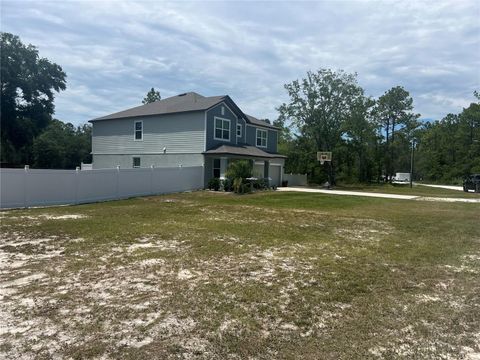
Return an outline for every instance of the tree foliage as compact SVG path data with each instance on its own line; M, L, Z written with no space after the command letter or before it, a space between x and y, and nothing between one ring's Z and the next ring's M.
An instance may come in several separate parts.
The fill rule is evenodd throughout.
M307 159L311 172L316 172L316 151L332 151L341 145L345 122L352 118L357 106L364 100L363 89L357 84L356 74L348 74L342 71L337 72L327 69L322 69L316 72L308 72L306 78L294 81L284 86L287 91L291 102L282 104L278 109L280 113L279 121L288 121L296 127L300 137L304 138L301 145L307 148ZM335 167L340 164L336 159L328 164L328 176L330 183L335 183Z
M342 71L321 70L315 73L308 72L306 78L284 85L291 101L279 107L279 117L273 124L283 130L278 141L279 152L288 156L284 167L287 173L308 173L309 181L321 183L330 178L345 182L361 182L391 180L396 172L410 172L412 141L416 144L415 150L416 164L413 178L431 181L459 182L465 174L480 172L480 96L477 92L473 93L477 100L459 114L450 114L440 121L419 123L419 115L414 112L413 99L407 90L399 86L393 87L377 99L368 98L357 83L355 74L347 74ZM315 156L318 150L334 152L332 166L320 165Z
M413 100L408 91L400 86L396 86L385 92L378 100L374 111L377 123L381 134L386 139L383 145L384 153L384 173L390 180L395 174L395 170L399 166L394 162L397 158L398 146L398 141L405 140L405 136L409 141L414 137L413 132L419 125L417 121L419 115L413 113ZM404 136L404 139L396 139L397 132L401 132L400 137Z
M231 185L234 192L243 194L250 191L250 186L246 183L246 179L253 177L253 165L251 161L245 160L233 160L228 166L227 170L225 174L226 179L233 181Z
M242 179L246 179L252 177L253 170L251 162L247 160L235 160L230 163L228 167L225 175L227 178L234 179L240 178Z
M377 146L379 140L373 119L373 109L375 102L373 99L365 97L359 97L354 103L349 117L345 119L342 125L342 147L344 150L344 155L347 160L345 168L346 172L345 177L351 181L355 181L365 182L379 175L378 166L377 167L379 154Z
M161 96L159 91L157 91L152 87L151 89L146 95L142 101L143 104L153 103L153 102L161 100Z
M459 182L461 178L468 174L475 173L480 173L480 100L476 103L472 103L459 114L449 114L441 120L426 124L421 127L417 135L419 142L417 154L418 159L417 164L417 172L419 177L431 181L452 183Z
M45 58L41 58L35 46L23 44L18 36L3 31L0 35L1 58L1 162L15 164L30 163L33 139L43 131L51 122L54 111L54 93L66 89L66 76L61 67Z
M34 140L33 147L33 167L40 168L73 169L80 165L82 162L87 163L91 162L91 125L85 125L76 128L70 123L64 123L56 119L51 121L50 125Z

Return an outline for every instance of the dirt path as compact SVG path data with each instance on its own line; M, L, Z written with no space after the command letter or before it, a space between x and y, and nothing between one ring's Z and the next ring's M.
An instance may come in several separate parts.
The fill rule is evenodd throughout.
M334 190L320 189L316 189L301 187L281 187L276 191L290 191L299 192L320 193L332 195L360 196L366 197L385 198L393 199L412 200L429 201L452 202L479 203L480 205L480 199L456 198L434 197L427 197L412 195L386 194L388 193L375 193L352 191Z

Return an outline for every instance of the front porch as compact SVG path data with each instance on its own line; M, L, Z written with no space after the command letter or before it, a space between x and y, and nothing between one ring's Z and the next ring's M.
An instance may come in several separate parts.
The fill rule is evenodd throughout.
M260 178L268 178L270 186L281 186L283 170L285 156L278 154L271 154L257 148L250 146L226 146L224 145L218 148L204 152L204 164L205 174L204 183L207 184L210 179L214 177L224 179L229 163L236 160L247 160L251 162L253 170L253 176Z

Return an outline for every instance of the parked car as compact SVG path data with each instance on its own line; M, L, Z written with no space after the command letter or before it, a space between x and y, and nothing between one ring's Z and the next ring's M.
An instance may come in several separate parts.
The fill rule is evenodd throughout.
M480 192L480 174L473 174L464 178L463 185L463 189L466 193L470 190L474 190L476 192Z

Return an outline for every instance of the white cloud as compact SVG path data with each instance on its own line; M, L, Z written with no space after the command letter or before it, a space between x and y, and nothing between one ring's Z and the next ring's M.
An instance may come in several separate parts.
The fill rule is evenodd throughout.
M369 95L378 96L393 86L402 85L413 94L417 111L425 118L439 118L450 112L458 112L473 99L472 91L480 88L480 5L479 1L393 2L389 1L309 2L183 2L79 1L73 2L43 1L17 2L6 0L3 4L2 30L19 34L24 42L31 42L39 48L40 54L61 65L68 74L68 89L56 97L56 117L77 123L105 114L139 104L150 87L158 88L164 97L191 90L208 95L229 94L246 112L258 117L275 119L277 115L275 108L287 99L283 84L303 76L308 71L324 67L358 73L360 83Z
M49 14L44 12L39 9L27 9L26 14L27 12L27 16L31 17L31 18L52 23L57 25L61 25L65 24L65 20L63 18Z

